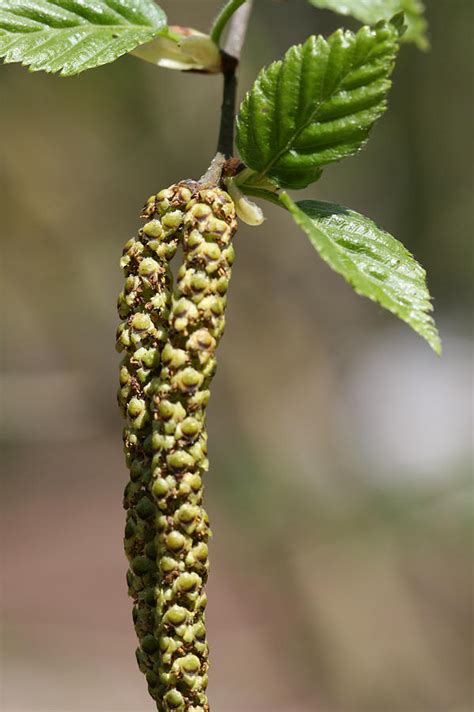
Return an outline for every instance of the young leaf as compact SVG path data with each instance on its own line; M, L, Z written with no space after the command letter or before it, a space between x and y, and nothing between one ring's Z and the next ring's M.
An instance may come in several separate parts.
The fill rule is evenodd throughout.
M292 214L296 222L306 233L321 257L353 286L356 292L377 302L406 322L427 341L438 355L441 351L441 344L435 324L430 314L432 307L425 280L426 273L404 246L391 235L377 227L372 221L358 213L335 204L315 201L303 201L296 203L285 193L280 196L280 201Z
M312 36L302 45L292 46L281 61L277 61L262 71L241 106L237 124L237 144L242 158L248 166L262 176L267 176L284 188L302 188L319 179L323 165L340 160L359 151L366 141L373 125L386 109L386 95L391 85L390 76L398 48L399 32L395 23L381 23L374 28L363 27L356 33L339 30L328 38Z
M209 36L191 28L176 27L170 27L167 35L163 34L155 38L150 42L133 49L132 54L158 66L181 71L204 71L209 74L221 72L222 64L222 57L219 49Z
M365 24L374 24L381 20L388 20L399 12L403 12L406 18L407 30L403 37L403 41L412 41L421 49L425 50L429 48L429 42L426 34L428 25L424 15L424 3L420 0L308 0L311 4L322 9L328 9L344 15L350 15Z
M63 75L72 75L111 62L123 54L150 40L166 28L166 15L152 0L64 0L0 0L0 55L6 63L20 62L34 71L59 72Z

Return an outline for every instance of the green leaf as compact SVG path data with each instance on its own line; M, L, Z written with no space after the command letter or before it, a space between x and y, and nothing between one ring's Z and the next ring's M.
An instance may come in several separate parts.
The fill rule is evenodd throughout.
M350 283L358 294L368 297L392 312L407 323L426 340L437 354L441 354L441 344L435 324L430 314L432 307L426 283L426 273L404 246L391 235L377 227L372 221L358 213L336 204L314 201L303 201L296 203L284 192L280 197L280 201L292 214L296 222L306 233L321 257Z
M386 110L386 96L391 84L389 79L398 47L399 34L397 25L390 23L381 23L375 28L363 27L356 33L339 30L328 38L312 36L304 44L291 47L283 59L272 64L260 73L253 87L242 103L237 123L237 144L243 161L261 176L267 176L285 188L303 188L320 178L322 166L355 154L362 148L374 123Z
M426 34L428 25L424 15L424 3L420 0L308 0L312 4L321 9L328 9L344 15L350 15L365 24L374 24L381 20L388 20L398 13L403 11L407 24L407 30L403 37L404 41L412 41L421 49L429 49L429 42Z
M6 63L20 62L34 71L59 72L63 75L72 75L113 61L120 56L155 37L166 28L166 17L163 11L151 0L0 0L0 55Z

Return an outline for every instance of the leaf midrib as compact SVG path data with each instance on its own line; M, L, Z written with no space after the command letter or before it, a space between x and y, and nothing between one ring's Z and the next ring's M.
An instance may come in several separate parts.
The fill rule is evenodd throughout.
M145 31L159 33L159 29L146 25L135 25L131 24L125 25L121 24L117 25L102 25L91 23L86 23L60 28L52 28L46 25L38 29L32 29L28 31L20 31L4 30L0 27L0 36L7 35L14 36L16 35L20 37L27 35L35 35L43 33L51 34L57 34L81 31L112 31L116 32Z
M388 282L381 280L366 272L360 269L350 253L343 248L324 231L319 225L317 229L328 243L334 246L340 257L343 256L349 261L353 268L356 276L349 275L344 278L351 283L353 287L357 290L359 287L357 283L357 275L362 275L377 291L382 289L382 294L393 302L398 305L399 309L408 310L416 321L426 321L421 317L427 317L429 321L429 316L425 313L427 309L431 308L431 304L428 299L420 299L410 294L410 304L406 304L399 299L395 288ZM375 265L380 267L381 264L372 259ZM367 292L363 292L364 296L368 296ZM381 302L377 297L373 297L377 301ZM387 304L386 308L391 309Z
M396 274L398 278L403 280L415 286L419 285L420 279L424 279L426 275L424 274L413 276L402 272L398 272L396 267L392 268L379 259L378 256L373 256L364 252L364 257L374 265L388 269ZM344 254L348 254L349 259L353 262L352 254L361 254L356 250L352 250L341 243L330 234L332 230L337 230L337 226L322 224L318 224L317 229L326 236L327 240L336 246L339 251ZM363 243L377 247L381 245L389 250L386 246L377 239L371 236L364 235ZM355 223L364 226L366 221L359 219L357 215L348 211L348 217ZM334 213L323 208L318 208L319 215L325 218L330 218ZM405 254L395 256L399 263L405 258L414 260L413 256L408 252Z
M283 155L291 150L291 147L307 127L317 119L318 113L322 106L330 97L335 95L340 89L343 82L351 72L364 66L369 60L376 46L375 45L359 64L351 64L350 69L341 78L334 91L321 99L308 119L306 123L294 133L292 137L287 143L267 164L258 174L262 179L279 160ZM280 84L281 69L278 77L277 92ZM371 81L363 86L368 86L373 82ZM280 66L283 66L283 59Z
M363 275L367 279L375 284L380 286L381 280L366 272L359 267L357 262L353 256L353 252L341 245L331 236L329 231L319 224L316 229L324 238L327 242L333 246L339 254L346 257L353 266L355 271ZM409 284L416 287L419 287L419 279L396 271L397 270L391 270L396 273L398 279L402 279ZM383 268L389 272L390 270L386 264L369 255L365 254L364 258L376 267ZM391 292L395 288L384 280L383 283ZM396 298L393 300L399 302ZM388 277L392 276L388 273Z

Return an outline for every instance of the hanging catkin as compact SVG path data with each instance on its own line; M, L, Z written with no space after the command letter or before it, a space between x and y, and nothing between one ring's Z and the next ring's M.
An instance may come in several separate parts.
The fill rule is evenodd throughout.
M202 506L202 475L208 468L204 411L209 399L209 385L216 368L215 351L224 329L226 296L234 254L231 242L236 229L234 204L227 193L217 188L204 188L185 182L164 191L147 203L146 214L153 219L143 227L138 240L127 243L123 260L127 285L119 300L119 312L124 322L119 329L118 346L125 350L119 400L128 420L124 440L131 480L124 495L127 514L125 546L130 562L128 577L129 591L134 600L134 621L140 645L136 655L158 709L203 712L209 708L206 694L208 655L204 617L206 599L204 588L208 573L208 541L210 534L208 518ZM175 292L171 298L171 274L168 264L181 241L185 258L178 274Z

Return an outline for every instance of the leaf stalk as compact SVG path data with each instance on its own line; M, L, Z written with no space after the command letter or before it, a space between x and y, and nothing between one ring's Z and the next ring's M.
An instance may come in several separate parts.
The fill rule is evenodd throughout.
M222 34L227 24L233 15L247 0L229 0L219 13L213 24L210 32L210 36L217 46L219 46Z

